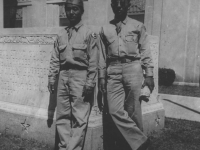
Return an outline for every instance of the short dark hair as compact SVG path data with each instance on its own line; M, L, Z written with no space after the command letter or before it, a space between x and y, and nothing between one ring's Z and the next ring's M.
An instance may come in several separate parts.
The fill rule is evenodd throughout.
M81 10L84 14L84 6L81 6L77 5ZM66 7L68 3L65 3L65 10L66 8Z
M116 2L116 0L111 0L111 3ZM126 0L130 3L131 0Z

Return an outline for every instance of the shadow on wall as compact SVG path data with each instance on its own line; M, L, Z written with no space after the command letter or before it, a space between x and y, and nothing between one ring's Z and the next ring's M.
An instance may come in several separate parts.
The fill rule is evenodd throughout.
M3 1L4 7L3 6L4 10L4 28L15 28L16 26L16 17L17 9L18 1L16 0L5 0Z
M57 79L55 83L55 90L53 94L50 94L49 102L48 111L48 115L47 124L49 128L51 127L53 123L53 119L54 117L57 104L57 93L58 79Z
M57 91L58 81L58 77L55 83L55 90L53 94L50 94L49 101L48 111L48 115L47 124L48 128L52 128L51 127L53 123L53 121L55 114L55 112L57 104ZM59 138L57 132L57 130L55 130L55 143L54 150L58 150L59 148L58 149Z

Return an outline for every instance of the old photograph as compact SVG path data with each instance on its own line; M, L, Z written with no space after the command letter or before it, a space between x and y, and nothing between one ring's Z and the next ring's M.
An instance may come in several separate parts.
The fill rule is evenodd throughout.
M200 150L200 13L200 0L0 0L0 150Z

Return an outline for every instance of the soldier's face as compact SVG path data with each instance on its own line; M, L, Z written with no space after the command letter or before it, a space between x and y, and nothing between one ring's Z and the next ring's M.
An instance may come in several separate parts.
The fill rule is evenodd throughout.
M122 17L127 15L127 12L130 5L130 0L112 0L111 5L112 8L114 13L117 17Z
M66 4L65 9L68 20L69 18L70 23L78 23L81 19L82 13L83 15L83 10L77 5L70 4Z

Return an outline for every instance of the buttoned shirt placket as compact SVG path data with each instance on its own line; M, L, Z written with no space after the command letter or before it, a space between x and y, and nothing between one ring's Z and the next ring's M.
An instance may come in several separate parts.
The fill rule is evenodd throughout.
M125 22L120 22L116 24L117 29L115 30L117 30L118 40L118 45L119 43L118 48L118 57L125 57L126 53L126 51L124 47L124 41L123 40L124 36L123 38L124 33L122 32L124 32L122 27L123 27L124 24L125 26Z
M118 39L118 57L120 57L121 43L121 23L120 21L117 25L116 23L116 28Z
M68 44L72 58L73 56L73 48L72 48L74 43L76 39L78 30L80 27L74 28L76 27L70 27L68 30ZM70 74L69 78L71 78L72 72L71 71L73 70L69 69ZM67 81L70 82L70 80Z

